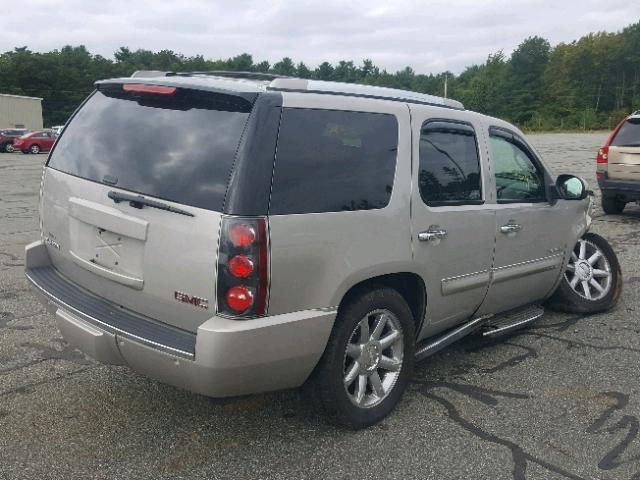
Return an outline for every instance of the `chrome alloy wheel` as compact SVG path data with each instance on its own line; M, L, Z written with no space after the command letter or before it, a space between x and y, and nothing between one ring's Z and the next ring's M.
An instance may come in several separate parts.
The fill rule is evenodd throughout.
M577 294L586 299L592 301L597 301L603 298L609 293L612 283L612 273L610 264L604 253L598 246L591 242L581 238L576 245L572 253L565 273L565 277L570 286Z
M349 398L353 404L361 408L368 408L376 406L386 398L393 389L400 374L403 362L403 334L400 322L393 313L385 309L371 311L357 324L348 341L344 357L343 378L343 384Z

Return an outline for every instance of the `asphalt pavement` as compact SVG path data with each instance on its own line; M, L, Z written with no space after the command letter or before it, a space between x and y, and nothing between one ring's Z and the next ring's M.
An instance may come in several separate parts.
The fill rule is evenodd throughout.
M0 154L0 479L388 479L640 479L640 400L638 378L640 319L640 207L630 205L623 215L604 216L598 207L592 230L609 239L620 258L626 284L620 302L614 311L589 317L549 312L536 324L500 342L490 343L470 336L418 365L411 385L398 410L380 424L365 431L350 432L328 424L309 407L296 390L233 399L213 400L153 381L122 367L100 365L68 346L27 285L23 275L24 245L38 238L37 198L44 155ZM534 135L529 138L556 172L581 174L595 187L595 154L607 133Z

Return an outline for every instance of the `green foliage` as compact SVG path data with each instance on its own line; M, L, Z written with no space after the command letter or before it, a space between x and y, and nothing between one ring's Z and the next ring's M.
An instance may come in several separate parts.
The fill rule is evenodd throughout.
M446 80L448 96L461 100L468 109L507 119L529 130L582 129L610 129L627 113L640 109L640 21L616 33L599 32L587 35L575 41L551 47L548 41L536 36L525 39L508 58L502 51L489 55L485 63L468 67L459 76L448 72L437 74L419 74L410 66L392 74L376 66L371 59L364 59L360 65L350 60L342 60L334 64L323 62L314 69L286 57L272 65L267 60L255 64L252 55L245 53L226 59L209 60L200 55L188 57L170 50L153 51L123 47L114 53L113 59L91 54L84 46L66 46L61 49L43 53L33 52L22 46L0 55L0 93L43 97L45 125L64 123L74 110L91 91L95 80L130 75L137 70L196 71L224 70L260 72L324 80L359 83L405 89L442 96Z

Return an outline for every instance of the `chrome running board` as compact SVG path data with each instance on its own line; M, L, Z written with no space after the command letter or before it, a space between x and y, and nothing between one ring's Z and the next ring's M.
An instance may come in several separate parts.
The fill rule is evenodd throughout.
M432 355L465 336L481 328L481 335L486 338L501 336L523 327L531 323L540 318L544 315L544 309L538 305L527 305L527 306L497 315L490 314L481 316L439 335L425 340L416 347L415 362L420 361Z
M433 354L469 334L484 324L494 316L490 314L488 315L481 316L444 333L435 337L427 339L416 348L415 361L420 361Z
M493 337L503 335L515 330L522 328L540 318L544 315L544 308L538 305L530 305L524 309L520 309L516 311L508 312L502 316L496 317L482 327L482 333L483 337Z

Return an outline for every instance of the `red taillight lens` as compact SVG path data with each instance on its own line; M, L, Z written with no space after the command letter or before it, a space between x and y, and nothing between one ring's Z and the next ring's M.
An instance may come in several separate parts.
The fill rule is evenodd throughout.
M236 255L230 259L228 267L231 274L238 278L247 278L253 273L254 269L254 264L252 260L248 257L244 255Z
M252 245L256 238L256 234L255 229L248 225L240 223L232 226L229 230L229 238L232 244L236 247L244 248L248 247Z
M608 152L609 148L608 146L604 146L599 149L596 160L598 164L604 164L608 163Z
M268 221L266 217L238 217L224 216L222 220L218 257L217 300L217 313L239 318L251 318L265 315L267 311L269 279Z
M141 93L163 95L174 95L178 89L176 87L162 86L158 85L136 84L122 84L123 91L137 93Z
M232 287L227 291L226 300L227 305L236 312L242 313L248 310L252 305L254 300L253 295L249 289L243 285L238 285L233 287Z

